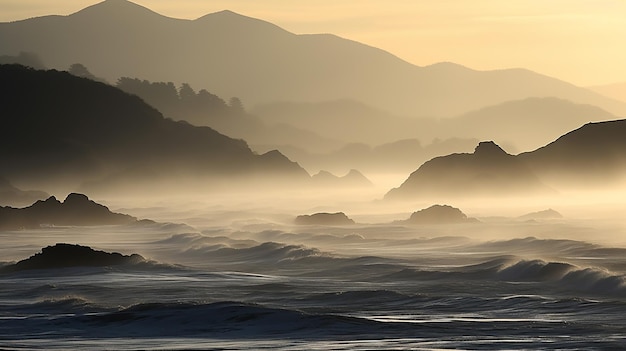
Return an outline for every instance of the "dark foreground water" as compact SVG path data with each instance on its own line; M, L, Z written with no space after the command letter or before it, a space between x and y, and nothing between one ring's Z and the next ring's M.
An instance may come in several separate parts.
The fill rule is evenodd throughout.
M274 226L218 227L197 230L183 225L149 224L123 227L51 228L33 231L0 233L3 244L0 259L4 265L33 255L46 245L68 242L126 254L139 253L151 261L124 266L38 270L0 274L0 349L110 349L325 350L413 349L418 350L460 349L477 350L565 349L591 350L622 349L626 347L626 248L594 244L593 235L603 235L600 229L553 224L514 223L510 224L447 227L443 236L440 229L393 226L358 226L351 228L278 228ZM548 233L563 238L569 229L590 240L522 237L497 240L465 237L464 232L511 230L517 233Z

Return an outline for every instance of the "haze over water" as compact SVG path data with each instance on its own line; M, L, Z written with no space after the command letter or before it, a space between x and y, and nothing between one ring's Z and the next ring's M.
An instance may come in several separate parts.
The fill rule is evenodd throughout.
M240 2L236 4L108 0L101 3L7 3L0 22L0 120L7 133L0 141L0 349L41 349L398 350L619 349L626 343L626 226L623 221L626 165L626 104L620 97L619 86L585 87L626 80L613 61L623 54L603 37L623 8L608 1L591 9L581 2L477 4L471 8L458 2L407 5L300 3L307 11L296 11L292 4ZM566 29L575 29L578 40L554 43ZM615 54L603 64L588 65L611 51Z

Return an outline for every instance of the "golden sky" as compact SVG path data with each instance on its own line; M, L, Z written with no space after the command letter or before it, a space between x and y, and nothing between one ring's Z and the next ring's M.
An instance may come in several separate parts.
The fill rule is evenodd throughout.
M208 13L228 9L248 16L266 20L294 33L331 33L386 50L412 63L422 66L444 61L454 62L472 68L481 70L522 67L582 86L626 81L626 0L369 0L134 0L139 4L169 17L194 19ZM0 21L9 21L50 14L66 15L98 2L98 0L0 0Z

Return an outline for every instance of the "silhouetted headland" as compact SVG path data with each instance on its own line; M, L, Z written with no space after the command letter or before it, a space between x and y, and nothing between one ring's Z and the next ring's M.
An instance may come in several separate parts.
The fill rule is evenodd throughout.
M507 153L492 141L480 142L473 154L453 154L432 159L421 166L398 188L392 189L384 198L389 199L396 199L435 196L457 197L468 196L508 196L514 194L524 194L545 192L550 191L539 179L524 162Z
M210 187L216 181L256 180L301 182L311 179L305 170L276 151L261 155L252 152L245 141L232 139L206 127L198 127L164 118L160 113L137 97L126 93L109 85L57 71L39 71L16 65L1 65L0 69L2 94L0 100L3 110L0 116L4 130L12 130L0 139L0 162L5 176L10 179L20 179L23 183L39 185L59 184L76 188L76 184L91 184L85 190L109 189L131 191L142 186L150 187L151 182L166 181L182 187L189 186L190 180L196 178L204 186ZM36 187L50 189L46 185Z
M564 184L576 187L595 188L602 187L615 182L622 182L626 173L626 119L601 122L589 123L560 137L551 143L536 150L518 155L534 172L551 184Z

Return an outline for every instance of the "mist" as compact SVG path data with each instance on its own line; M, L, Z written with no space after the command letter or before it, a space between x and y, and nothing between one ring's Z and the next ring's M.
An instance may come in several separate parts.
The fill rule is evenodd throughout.
M585 88L522 68L481 71L450 62L418 67L385 50L330 34L295 34L264 20L225 10L191 20L168 17L126 0L106 0L66 16L52 15L0 23L0 118L4 132L0 144L0 312L0 344L9 349L373 349L615 349L624 345L626 301L626 226L622 218L626 207L626 104L611 87Z

